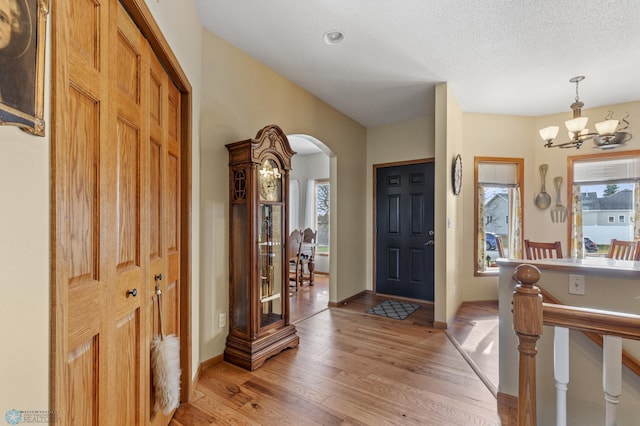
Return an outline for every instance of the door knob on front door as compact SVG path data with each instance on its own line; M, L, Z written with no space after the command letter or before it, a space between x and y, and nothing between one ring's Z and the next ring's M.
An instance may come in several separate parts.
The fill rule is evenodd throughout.
M424 245L434 245L434 241L435 240L431 239L424 243ZM434 236L435 234L434 230L430 230L429 232L428 230L428 235L430 236Z

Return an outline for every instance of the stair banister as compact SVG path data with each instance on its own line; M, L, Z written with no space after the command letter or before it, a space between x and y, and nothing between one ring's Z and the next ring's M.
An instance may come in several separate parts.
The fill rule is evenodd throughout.
M518 392L518 426L536 426L536 372L535 357L537 353L536 343L542 334L543 330L543 303L539 288L535 284L540 280L540 271L533 265L524 264L516 267L513 276L517 283L513 295L513 325L515 333L518 337L519 365Z
M586 308L543 303L540 288L536 285L540 278L539 268L529 264L521 264L514 269L513 278L517 283L513 295L513 327L518 340L519 361L518 390L518 426L536 426L536 402L535 357L537 353L536 343L543 331L543 325L555 327L554 346L554 373L557 391L556 425L566 425L566 386L569 380L568 373L568 329L603 335L603 387L606 404L605 425L612 426L617 424L617 407L622 387L622 362L623 358L622 339L640 340L640 315L622 313Z

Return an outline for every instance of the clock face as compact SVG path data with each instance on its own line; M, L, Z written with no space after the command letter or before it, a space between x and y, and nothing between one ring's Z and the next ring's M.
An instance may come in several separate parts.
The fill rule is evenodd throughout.
M452 170L452 181L453 192L456 196L461 192L462 178L462 163L461 156L458 154L455 158Z

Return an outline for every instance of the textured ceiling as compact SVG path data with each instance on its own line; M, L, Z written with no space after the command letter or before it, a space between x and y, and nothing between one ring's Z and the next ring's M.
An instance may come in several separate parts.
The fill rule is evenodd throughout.
M195 0L204 27L362 124L371 126L433 114L435 84L448 82L463 111L534 116L567 111L575 96L575 86L568 81L572 76L583 75L587 77L580 85L580 97L586 108L629 101L640 100L640 0L609 1L605 0L537 0L313 0ZM324 44L322 37L326 31L338 29L346 35L342 44L331 46Z

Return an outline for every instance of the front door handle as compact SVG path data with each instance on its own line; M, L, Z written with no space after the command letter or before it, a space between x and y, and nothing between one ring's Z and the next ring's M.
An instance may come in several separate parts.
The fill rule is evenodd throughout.
M423 244L425 245L434 245L434 240L428 240L428 241Z

